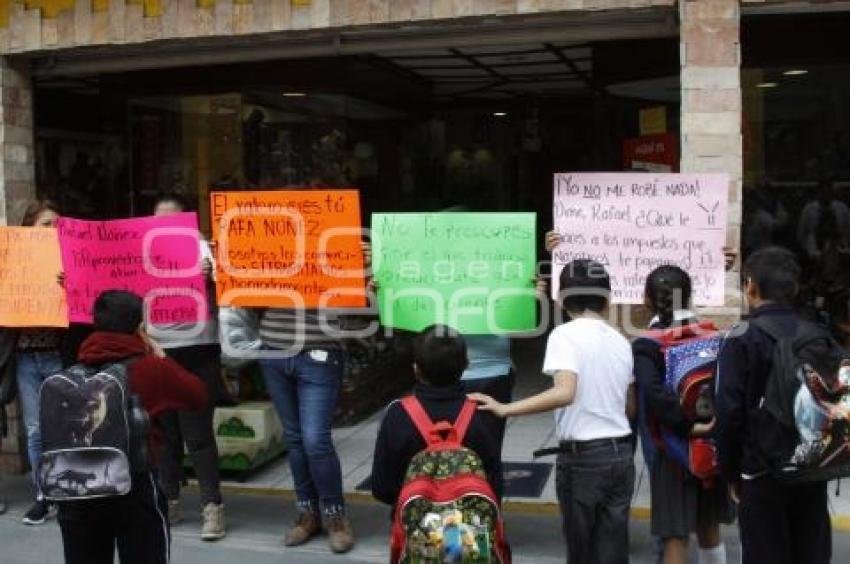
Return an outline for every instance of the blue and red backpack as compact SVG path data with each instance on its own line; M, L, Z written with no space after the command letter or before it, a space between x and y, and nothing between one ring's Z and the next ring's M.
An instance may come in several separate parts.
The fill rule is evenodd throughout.
M722 338L715 325L708 320L696 323L647 332L646 337L657 343L664 358L665 365L664 384L667 389L677 395L684 414L690 421L707 423L714 418L714 385L717 361ZM709 488L719 472L716 446L712 438L683 436L663 426L648 412L647 420L654 445L694 476L702 481Z

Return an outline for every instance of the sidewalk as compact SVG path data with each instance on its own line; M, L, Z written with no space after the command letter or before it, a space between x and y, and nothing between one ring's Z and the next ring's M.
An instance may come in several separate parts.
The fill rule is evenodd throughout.
M550 473L541 488L540 495L510 495L512 491L535 490L526 483L511 488L511 479L527 482L523 479L529 469L544 472L553 465L554 456L534 461L532 454L535 450L556 444L552 413L508 420L502 460L508 463L523 463L513 474L508 473L506 506L528 511L557 513L554 469ZM373 451L382 412L378 412L359 424L335 429L333 435L342 465L345 492L352 500L371 501L369 489L358 489L370 475ZM293 491L293 482L286 459L282 458L253 474L244 482L226 481L227 489L243 493L268 494ZM539 372L539 364L543 354L537 342L527 341L527 346L514 348L519 368L515 397L527 397L550 386L550 379ZM637 449L635 462L637 471L636 490L632 505L634 514L646 518L650 504L648 470L643 461L641 449ZM835 526L850 533L850 494L837 495L834 483L829 489L830 502ZM529 467L528 462L538 463Z
M226 499L229 536L217 543L204 543L199 539L200 523L200 505L195 488L190 488L184 495L182 502L185 521L173 530L173 564L273 564L283 562L318 564L336 564L341 562L384 563L388 561L389 508L373 502L355 501L350 505L350 513L357 535L358 543L354 551L344 556L331 555L325 538L318 538L304 547L286 548L281 544L284 527L295 519L295 510L290 495L281 490L275 495L234 494L231 490ZM59 530L54 519L39 527L27 527L20 521L29 504L28 498L29 484L25 476L17 476L0 479L0 494L10 502L9 512L0 517L0 561L4 564L61 564L63 560ZM508 507L505 515L506 527L514 552L514 562L518 564L561 564L566 560L557 511L550 511L545 504L538 504L539 511L529 511L533 506L524 506L523 510ZM633 564L654 564L653 547L646 518L632 518L630 560ZM850 562L850 533L834 531L834 562ZM735 527L726 527L723 532L728 551L728 562L739 562L740 548ZM693 545L690 562L696 562Z
M282 544L283 529L295 516L295 508L284 496L229 495L226 500L229 535L218 543L204 543L198 537L200 526L199 503L196 493L190 489L183 498L183 513L187 520L173 530L173 563L178 564L270 564L284 562L318 564L333 564L342 562L383 563L388 561L389 508L372 503L354 502L349 509L359 542L355 550L344 556L331 555L323 536L303 547L285 548ZM0 484L0 492L9 498L11 510L0 518L0 561L4 564L62 564L60 533L54 519L41 527L27 527L19 521L28 504L25 496L29 485L24 477L4 478ZM563 564L565 551L560 531L560 522L557 515L509 511L506 515L506 525L517 564ZM648 532L648 523L644 520L633 520L631 562L638 564L654 564ZM726 531L731 563L737 561L738 545L733 528ZM842 541L846 545L844 553L850 555L850 536Z

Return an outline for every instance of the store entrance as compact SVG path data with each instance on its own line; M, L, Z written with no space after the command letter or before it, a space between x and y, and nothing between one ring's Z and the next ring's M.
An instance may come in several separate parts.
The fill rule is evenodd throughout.
M198 206L202 231L209 233L208 196L211 190L268 189L309 186L354 187L360 192L364 226L373 211L537 211L540 255L544 232L551 226L552 174L563 171L676 170L678 142L679 66L677 38L588 42L554 41L536 42L530 37L522 43L403 50L347 56L154 70L37 81L36 112L39 187L43 195L57 199L68 216L108 218L148 214L157 195L176 191ZM377 407L409 385L407 348L403 338L352 344L346 413L355 418ZM540 341L524 340L513 348L521 384L540 385ZM57 111L70 102L79 112Z

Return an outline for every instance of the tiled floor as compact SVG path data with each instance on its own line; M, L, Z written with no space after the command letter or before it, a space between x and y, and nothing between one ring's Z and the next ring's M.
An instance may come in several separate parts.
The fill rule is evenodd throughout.
M370 475L374 443L382 413L379 412L356 425L334 429L333 437L342 465L345 492L352 493ZM531 461L533 451L557 443L554 435L552 413L513 419L508 422L503 453L504 461ZM234 487L265 488L289 490L293 488L292 478L285 459L280 459L257 472L241 483L232 482L227 484ZM539 373L533 362L523 362L520 358L518 365L530 367L519 372L515 393L515 397L526 397L548 386L549 379ZM635 461L637 472L636 489L633 501L633 507L649 507L649 474L638 448ZM850 517L850 494L836 495L836 484L831 484L829 493L833 513ZM555 475L553 471L540 498L508 498L509 501L556 503ZM532 343L526 351L527 356L534 352ZM541 460L553 462L554 457Z

